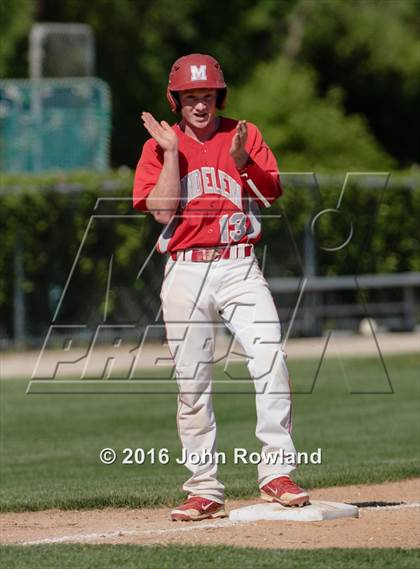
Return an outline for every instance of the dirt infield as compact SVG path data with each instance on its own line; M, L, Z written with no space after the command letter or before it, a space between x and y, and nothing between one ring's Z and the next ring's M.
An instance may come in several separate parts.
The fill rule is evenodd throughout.
M227 519L192 523L172 522L168 519L168 509L117 509L69 511L52 510L39 512L7 513L0 515L1 544L69 543L156 544L223 545L269 548L302 548L306 549L332 547L390 547L413 548L420 547L420 479L373 485L337 487L315 490L310 494L313 499L361 504L359 519L351 518L318 522L293 522L289 521L234 523ZM227 501L227 510L258 502L258 500ZM371 502L388 503L385 507L367 506Z

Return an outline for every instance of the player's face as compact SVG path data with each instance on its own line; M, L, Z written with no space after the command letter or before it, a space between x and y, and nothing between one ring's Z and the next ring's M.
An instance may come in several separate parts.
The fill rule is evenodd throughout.
M193 90L183 91L179 93L181 108L181 113L184 120L191 126L197 128L204 129L209 126L209 125L215 117L216 109L216 103L217 93L216 89L195 89Z

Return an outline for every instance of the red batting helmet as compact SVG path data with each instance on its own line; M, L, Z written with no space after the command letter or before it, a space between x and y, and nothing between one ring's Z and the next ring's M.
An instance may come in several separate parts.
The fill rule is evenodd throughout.
M212 56L201 54L191 54L177 59L173 65L170 72L167 93L167 98L173 113L181 110L177 92L185 90L206 88L211 89L217 89L218 93L216 105L218 109L223 109L225 103L227 92L227 87L225 83L222 70L218 62Z

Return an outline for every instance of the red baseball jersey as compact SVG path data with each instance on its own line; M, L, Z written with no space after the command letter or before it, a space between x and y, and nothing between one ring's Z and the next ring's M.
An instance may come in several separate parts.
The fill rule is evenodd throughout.
M197 141L185 134L178 124L173 126L179 140L179 164L181 184L181 197L176 215L164 229L158 241L157 248L161 253L178 251L196 247L213 247L243 243L255 243L260 237L261 232L260 213L260 206L269 207L282 192L276 160L255 124L247 123L248 133L246 149L250 157L248 164L239 172L229 152L238 121L221 117L218 128L211 138L203 143ZM163 164L163 151L154 139L150 138L144 145L135 173L133 196L134 208L147 212L146 199L157 183Z

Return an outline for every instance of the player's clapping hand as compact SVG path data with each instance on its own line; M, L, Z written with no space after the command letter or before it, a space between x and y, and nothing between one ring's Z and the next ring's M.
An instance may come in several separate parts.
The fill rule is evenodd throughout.
M237 168L240 169L247 163L249 156L245 149L248 133L247 124L245 120L240 120L237 124L235 133L232 139L232 142L230 150L230 154L234 161Z
M150 112L142 112L141 117L145 128L159 145L164 152L174 152L178 150L178 139L176 133L166 121L162 121L158 122Z

